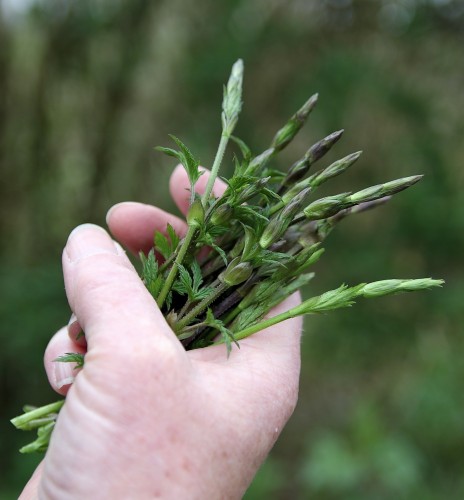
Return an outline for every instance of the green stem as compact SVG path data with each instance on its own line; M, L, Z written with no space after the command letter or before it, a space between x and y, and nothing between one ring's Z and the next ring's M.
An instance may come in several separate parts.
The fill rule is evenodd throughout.
M234 334L234 339L238 341L248 337L257 332L281 322L290 319L299 315L300 314L295 314L291 308L290 310L257 323L246 328ZM224 343L222 339L214 343L216 344L220 344Z
M173 261L175 257L175 253L168 257L159 268L159 272L163 272Z
M270 210L269 215L271 216L283 208L284 208L285 204L283 201L279 201L281 202L278 202L270 208Z
M189 310L192 306L194 302L199 302L195 300L196 301L192 301L188 298L186 302L180 311L177 318L178 322L183 319L183 317L187 314ZM219 280L215 280L209 285L213 290L214 293L214 288L218 286L220 284Z
M16 428L25 430L29 430L37 427L33 422L37 420L48 416L53 413L58 413L65 401L63 400L57 402L43 406L27 412L19 416L12 419L11 422Z
M221 137L219 145L213 164L211 171L205 191L202 197L202 201L203 207L207 208L206 207L219 171L220 166L229 140L229 134L226 134L223 130Z
M197 225L192 225L188 227L188 231L183 241L176 258L160 293L157 299L158 307L161 309L168 294L177 275L178 267L182 262L186 254L197 229Z
M196 306L183 318L176 324L175 329L179 334L182 330L184 328L201 313L213 302L228 288L228 285L222 282L218 287L214 289L210 295L204 299Z

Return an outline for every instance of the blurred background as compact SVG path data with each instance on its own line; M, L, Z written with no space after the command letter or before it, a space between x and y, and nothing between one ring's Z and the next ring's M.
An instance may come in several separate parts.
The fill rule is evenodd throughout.
M354 190L402 176L425 173L424 181L380 209L345 221L329 239L309 295L346 283L351 284L390 277L437 277L448 281L442 290L361 302L352 309L309 319L304 337L300 403L291 420L245 498L306 499L464 499L464 354L463 325L464 175L464 2L460 0L83 0L0 0L0 285L1 289L0 412L0 499L15 499L41 457L19 455L17 449L33 437L14 430L7 420L20 412L23 403L43 404L56 400L46 381L41 357L50 335L70 318L60 270L60 254L70 229L83 221L104 225L105 212L114 202L136 200L175 210L166 192L173 161L152 150L155 145L169 145L168 132L183 139L207 167L211 164L219 138L222 88L237 57L245 59L244 110L236 132L258 153L267 147L274 133L311 93L320 92L320 100L306 127L276 164L284 169L318 139L342 127L346 134L323 164L362 148L365 154L350 172L332 182L324 193Z

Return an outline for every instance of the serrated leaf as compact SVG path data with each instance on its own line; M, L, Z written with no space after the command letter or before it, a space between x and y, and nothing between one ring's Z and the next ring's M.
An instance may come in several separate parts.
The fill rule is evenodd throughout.
M180 161L180 153L174 149L160 146L155 147L155 149L169 156L174 157Z
M142 264L141 276L144 283L147 288L151 294L156 300L161 290L164 283L164 279L159 273L158 263L154 254L154 250L152 248L146 257L142 252L139 253Z
M177 249L180 239L179 237L172 226L168 223L167 226L167 231L170 241L172 250L174 251Z
M163 259L168 259L169 257L172 253L172 249L169 241L166 237L165 235L158 231L156 231L154 237L154 242L156 250L165 258Z
M191 266L193 281L193 288L198 291L203 281L203 279L201 269L197 261L196 260L192 262Z
M166 261L174 253L179 243L180 239L171 225L167 223L167 227L166 231L169 237L158 231L155 232L154 237L154 242L155 248L163 257Z
M181 295L190 295L192 288L192 284L190 276L188 272L183 265L178 265L178 275L173 285L172 289Z
M259 178L247 175L235 175L230 179L228 184L230 188L233 192L237 192L245 188L247 188L255 183L259 180Z
M264 305L260 304L254 304L244 310L238 315L234 321L232 329L233 332L238 332L250 326L255 323L261 318L268 312L268 308Z
M198 169L200 162L196 159L188 148L180 139L173 135L169 135L181 150L177 151L173 149L164 147L156 147L155 149L175 158L182 164L187 173L190 184L190 204L192 204L195 199L195 192L194 187L199 178L204 172Z
M203 281L201 270L197 262L195 260L191 266L192 275L183 265L179 265L179 273L172 289L181 295L187 295L189 301L193 302L202 300L207 297L211 293L212 289L209 287L200 288Z
M232 342L234 342L238 348L240 348L239 344L235 339L234 334L228 329L224 325L222 321L215 318L212 310L208 308L204 322L208 326L219 331L223 339L226 346L227 352L227 356L229 356L232 348Z
M192 294L193 290L193 284L192 279L189 273L185 268L183 265L179 265L179 278L182 283L182 284L190 298Z
M64 355L62 355L53 360L59 362L76 363L76 365L74 369L82 368L84 364L84 354L80 353L67 353Z
M190 182L191 188L191 205L195 198L195 191L194 187L200 176L204 173L198 169L200 163L193 155L187 147L180 139L173 135L169 135L177 144L181 151L180 160L186 171Z
M166 297L165 302L166 308L169 310L171 308L172 302L172 291L170 291Z
M226 266L227 266L228 262L226 253L220 247L214 243L210 243L210 246L219 254L223 261Z

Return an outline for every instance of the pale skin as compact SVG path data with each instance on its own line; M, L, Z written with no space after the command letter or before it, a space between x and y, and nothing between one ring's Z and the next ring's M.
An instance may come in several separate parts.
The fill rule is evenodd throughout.
M300 364L301 319L293 319L262 331L240 342L240 350L234 348L228 360L223 344L186 352L171 330L122 249L101 227L83 224L72 232L63 253L63 270L67 297L73 314L70 324L55 333L45 352L45 368L52 387L67 398L59 418L47 453L23 491L20 499L106 499L113 498L136 499L240 499L291 415L297 401ZM129 202L115 205L108 214L107 221L111 234L132 252L147 251L152 245L154 229L164 231L168 221L181 235L187 230L184 221L155 207ZM174 200L185 215L188 205L188 180L183 170L177 167L171 179L170 188ZM70 365L52 361L60 354L86 351L85 367L77 374ZM296 293L275 309L277 313L296 305L300 299ZM205 173L195 187L200 194L204 190L208 177ZM81 325L87 339L75 339ZM225 187L217 182L214 191L217 196Z

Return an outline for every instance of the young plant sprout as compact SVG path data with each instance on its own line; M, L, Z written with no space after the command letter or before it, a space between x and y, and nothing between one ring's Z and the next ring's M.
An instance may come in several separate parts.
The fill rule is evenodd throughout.
M178 138L171 136L178 149L161 147L157 149L177 159L186 170L190 184L190 206L187 217L188 232L181 239L169 224L165 234L157 232L154 236L154 248L146 255L140 254L142 265L141 277L174 332L186 350L207 347L214 344L225 344L224 355L228 356L239 341L267 327L297 316L320 313L350 306L360 297L368 298L441 286L443 281L429 278L415 279L392 279L349 286L345 285L306 300L292 309L271 317L266 316L271 309L315 277L311 269L323 253L322 243L338 223L346 217L384 204L395 194L413 185L421 179L420 175L389 181L355 192L338 193L317 199L317 187L346 171L360 158L362 152L356 152L312 173L314 166L339 140L343 131L337 131L317 142L285 172L277 171L272 165L272 159L292 141L317 103L318 95L313 95L274 136L268 149L256 156L243 141L232 135L242 106L243 61L238 60L233 66L230 78L224 89L222 108L222 131L218 149L204 194L200 198L193 188L203 172L199 167L200 163ZM25 413L11 421L18 429L38 431L37 440L19 450L24 453L46 450L63 401L39 408L24 407ZM215 198L212 192L229 141L233 141L240 151L240 158L234 158L234 172L223 195ZM55 360L84 366L84 355L69 353Z

